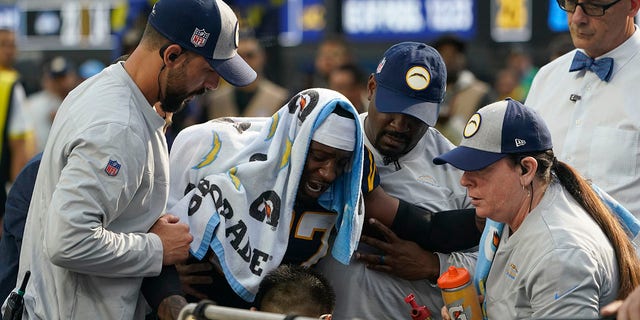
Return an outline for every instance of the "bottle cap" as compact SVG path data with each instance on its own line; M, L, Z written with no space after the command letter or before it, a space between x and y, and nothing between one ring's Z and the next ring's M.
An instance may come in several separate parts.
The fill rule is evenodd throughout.
M468 271L463 267L457 268L454 266L450 266L448 270L439 277L437 281L438 286L442 289L451 289L459 287L464 285L470 281L470 275Z

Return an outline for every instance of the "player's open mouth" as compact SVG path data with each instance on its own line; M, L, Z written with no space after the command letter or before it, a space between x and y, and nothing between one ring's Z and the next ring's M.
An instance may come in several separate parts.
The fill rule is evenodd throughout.
M320 184L312 182L307 182L306 184L306 188L310 191L315 193L319 192L323 190L324 184Z

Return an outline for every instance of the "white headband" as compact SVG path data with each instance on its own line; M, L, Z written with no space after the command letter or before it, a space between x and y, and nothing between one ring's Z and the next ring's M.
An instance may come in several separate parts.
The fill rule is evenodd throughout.
M340 149L346 151L353 151L355 147L355 119L348 118L340 116L332 112L315 131L313 135L312 140L334 148Z

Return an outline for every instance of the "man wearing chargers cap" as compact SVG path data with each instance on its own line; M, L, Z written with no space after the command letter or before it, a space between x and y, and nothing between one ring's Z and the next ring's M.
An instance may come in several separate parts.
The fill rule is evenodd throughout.
M438 108L444 97L446 82L446 69L441 57L435 49L422 43L404 41L389 48L380 61L375 73L369 77L368 86L369 112L359 116L365 130L365 145L372 151L380 176L380 186L391 196L401 199L398 214L375 217L379 221L397 231L402 238L417 238L402 231L402 225L411 227L412 221L405 221L400 213L410 208L412 204L432 212L471 208L465 190L459 184L462 171L434 166L431 159L440 154L455 147L434 128L438 115ZM439 310L443 303L439 289L424 279L429 277L434 283L441 270L434 268L426 274L422 262L439 265L443 271L451 264L472 266L475 260L474 254L453 253L436 255L422 249L415 243L404 240L403 244L411 247L412 255L411 264L402 263L402 257L387 251L383 255L361 242L359 250L366 264L354 260L347 267L329 258L321 260L318 266L336 289L337 299L334 317L342 319L358 318L369 319L383 319L396 318L411 310L402 298L413 292L420 303L425 304L431 310ZM472 210L464 219L460 219L456 230L464 234L478 233ZM362 241L368 244L374 238L363 236ZM392 243L391 247L399 248L400 243ZM439 215L429 215L430 219L436 219ZM368 196L366 202L377 198ZM422 229L422 236L426 235L427 230Z
M508 99L485 106L470 118L464 130L460 146L433 159L434 164L448 164L465 171L460 182L467 190L478 215L505 224L493 231L492 242L498 249L487 257L493 261L480 289L487 284L483 293L487 319L571 318L576 319L599 318L599 308L616 299L624 299L640 282L640 263L634 249L623 228L589 184L574 168L556 159L552 147L551 135L545 123L536 112L514 100ZM475 276L480 273L480 261Z
M27 219L22 246L18 283L28 270L32 273L23 298L28 319L142 319L145 312L140 287L143 277L158 275L162 267L186 260L192 237L186 224L179 223L176 216L164 214L168 196L169 158L163 132L165 117L179 110L186 101L208 89L216 88L220 76L233 85L248 85L257 75L236 53L238 28L237 17L222 0L161 0L153 7L141 42L126 61L112 65L85 81L68 95L59 109L46 144Z

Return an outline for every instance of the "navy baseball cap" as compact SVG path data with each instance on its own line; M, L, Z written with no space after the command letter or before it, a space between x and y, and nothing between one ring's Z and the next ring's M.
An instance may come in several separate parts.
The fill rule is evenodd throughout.
M446 68L441 56L435 49L423 43L413 42L403 42L393 46L386 51L375 72L375 79L377 84L376 93L376 110L385 113L401 113L413 116L430 126L435 126L439 112L439 106L444 98L446 87Z
M203 56L222 78L234 86L245 86L256 80L256 73L237 53L239 37L239 24L236 16L230 7L221 0L160 0L154 6L149 16L148 21L157 31L171 41L186 49Z
M543 119L531 108L525 106L519 102L508 98L508 99L490 104L478 110L468 121L463 132L463 138L459 146L435 158L432 162L437 165L448 163L459 169L466 171L473 171L480 170L492 164L510 154L532 152L540 152L552 149L551 135Z

